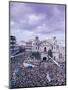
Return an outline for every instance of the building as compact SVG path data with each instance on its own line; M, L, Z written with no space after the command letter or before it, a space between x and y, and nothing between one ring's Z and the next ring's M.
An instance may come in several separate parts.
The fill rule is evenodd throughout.
M54 60L58 60L59 58L59 47L56 37L54 36L52 41L53 45L53 51L52 49L53 53L53 58Z
M18 51L19 53L19 48L16 43L16 37L14 36L10 36L10 55L13 55L17 53Z
M25 47L26 51L31 52L32 50L32 41L29 41L28 43L27 41Z
M39 51L41 54L41 59L46 58L48 59L48 50L50 50L51 49L52 51L52 47L53 47L51 43L46 40L42 41L41 41L39 45Z
M45 50L47 53L50 48L51 50L53 45L49 42L46 40L42 41L41 41L39 45L39 52L44 52Z
M38 52L39 50L39 42L40 44L39 38L40 37L36 36L34 41L32 43L32 52Z
M36 36L34 40L26 42L25 43L25 50L31 52L40 52L41 56L41 60L42 59L46 57L48 58L48 51L51 50L53 55L53 57L52 58L57 61L59 62L60 61L65 60L65 55L64 57L65 53L65 48L63 48L63 46L58 44L56 37L51 38L53 39L49 39L41 41L40 41L38 36Z

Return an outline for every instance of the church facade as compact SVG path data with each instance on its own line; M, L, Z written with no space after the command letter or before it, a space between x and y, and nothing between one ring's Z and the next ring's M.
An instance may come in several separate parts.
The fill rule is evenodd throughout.
M51 50L53 55L53 57L52 58L57 61L59 62L59 60L64 61L65 59L65 55L64 57L65 53L65 50L63 49L66 49L61 46L60 47L57 41L56 37L54 37L51 39L46 40L42 41L40 41L38 36L36 36L34 40L29 42L26 42L25 49L26 47L26 51L35 52L39 52L41 55L41 59L45 58L43 57L48 57L48 51Z

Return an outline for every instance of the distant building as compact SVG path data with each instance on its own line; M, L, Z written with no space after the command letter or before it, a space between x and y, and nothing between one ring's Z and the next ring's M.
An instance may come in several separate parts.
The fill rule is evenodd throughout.
M20 43L18 44L20 49L25 50L26 44L26 42L24 41L20 41L22 42L18 42Z
M53 46L49 41L45 40L43 41L41 41L39 45L39 52L43 52L46 51L47 52L50 48L51 50Z
M65 47L63 47L63 46L58 44L56 37L51 38L53 39L49 39L41 41L40 41L38 36L36 36L34 40L26 42L25 43L25 50L31 52L40 52L41 55L41 59L48 57L48 51L51 50L53 55L53 57L52 58L57 61L59 61L57 62L65 60Z
M34 41L32 43L32 51L34 52L38 52L39 50L39 42L40 44L39 38L40 37L36 36Z
M54 60L58 60L59 58L59 45L58 45L56 37L54 36L52 41L53 45L53 51L52 49L53 53L53 56Z
M60 47L59 50L59 57L61 63L63 61L64 63L65 59L65 47L63 46L58 46Z
M14 36L10 36L10 55L13 55L19 51L19 49L16 43L16 37Z
M48 59L48 50L51 49L52 51L52 47L53 47L51 43L46 40L45 41L41 41L39 45L39 51L41 54L41 59L46 58Z
M26 42L26 46L25 47L26 51L29 51L27 52L32 51L32 42L30 41L28 42Z

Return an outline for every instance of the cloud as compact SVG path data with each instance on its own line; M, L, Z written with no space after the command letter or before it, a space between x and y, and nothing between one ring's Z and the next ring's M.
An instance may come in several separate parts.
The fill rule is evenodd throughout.
M57 36L58 36L58 33L63 35L59 35L59 36L63 36L65 31L65 6L63 5L57 5L47 4L43 4L27 3L21 3L11 2L10 7L10 23L11 33L12 31L14 35L15 34L18 39L19 37L19 40L22 40L23 38L26 40L26 38L23 37L26 37L30 39L30 37L31 37L36 34L43 37L44 40L45 35L48 36L53 34Z
M18 21L24 18L26 14L31 13L29 12L33 12L33 10L29 7L28 7L27 3L21 3L11 2L10 5L10 9L11 19L17 21Z
M44 20L46 18L43 14L39 14L33 13L35 14L31 14L27 15L28 19L28 21L29 25L33 25L40 24L42 20Z

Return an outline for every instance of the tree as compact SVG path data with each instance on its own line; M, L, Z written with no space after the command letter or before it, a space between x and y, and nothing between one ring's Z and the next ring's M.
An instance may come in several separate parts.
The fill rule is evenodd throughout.
M39 60L40 58L41 60L41 54L38 52L32 52L32 56Z

